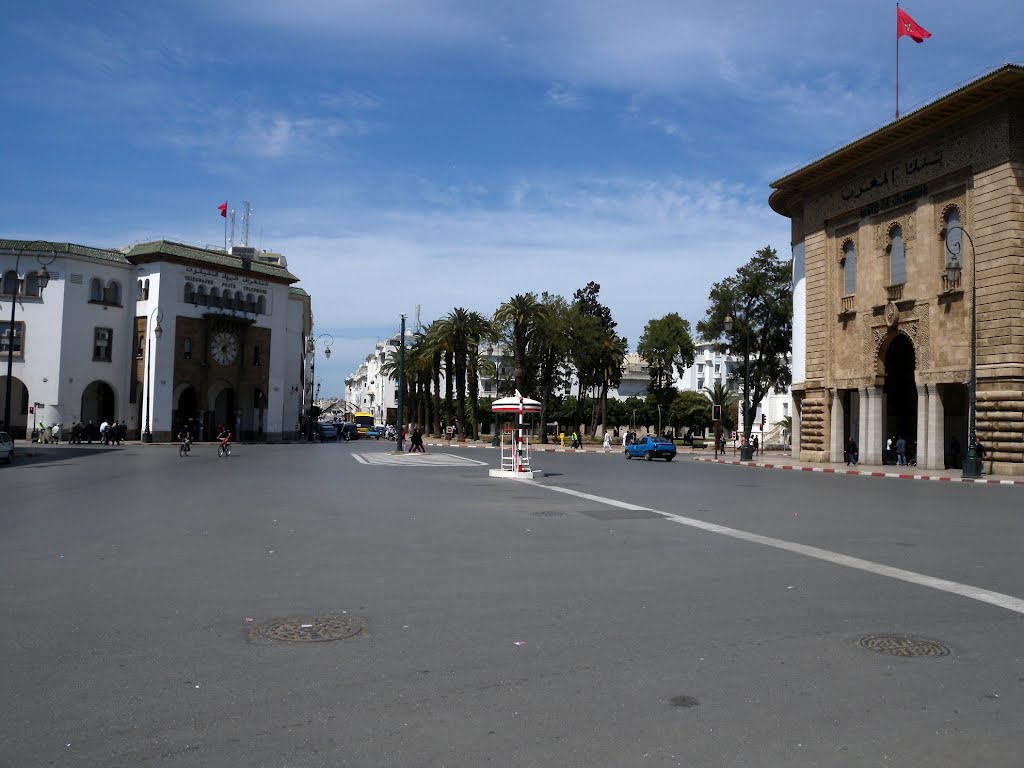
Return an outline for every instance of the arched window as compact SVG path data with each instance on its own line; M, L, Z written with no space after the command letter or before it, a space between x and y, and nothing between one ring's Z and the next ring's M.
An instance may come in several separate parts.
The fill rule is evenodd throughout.
M90 301L93 302L102 303L104 298L103 293L103 287L101 281L97 278L93 278L90 282Z
M183 343L183 356L185 360L192 360L192 342L191 337L185 337Z
M844 295L848 296L856 294L856 256L853 241L847 240L843 249L843 263Z
M961 268L964 266L962 254L962 235L960 210L952 206L945 215L945 243L943 247L945 258L944 264L947 268L956 262Z
M220 292L218 288L215 287L210 289L210 294L209 305L212 307L220 307Z
M889 269L890 286L901 285L906 282L906 256L901 226L894 226L890 233L890 259Z
M200 285L198 289L197 298L197 304L201 306L208 306L208 300L207 289L205 285Z
M18 274L12 270L3 274L2 289L2 293L6 295L13 295L17 289L18 281Z
M140 278L137 282L137 301L142 301L146 299L146 297L144 294L144 286L143 282Z
M149 294L150 282L148 278L144 282L143 291L144 299L147 300L149 299Z
M234 303L233 308L237 310L244 310L245 308L243 301L243 295L240 291L236 291L234 297Z
M245 308L244 306L246 312L256 312L255 298L253 293L247 293L245 297Z
M120 285L115 281L110 281L107 285L104 294L104 303L111 305L120 306Z
M186 282L184 289L184 303L195 303L195 290L194 285L190 282Z
M40 297L40 287L38 275L35 271L30 270L26 274L23 281L22 294L28 297Z
M257 299L256 310L257 314L266 314L266 306L265 297L261 295Z

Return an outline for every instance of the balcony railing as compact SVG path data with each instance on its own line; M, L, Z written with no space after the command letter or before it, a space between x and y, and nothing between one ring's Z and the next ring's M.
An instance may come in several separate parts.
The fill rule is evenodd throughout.
M950 279L944 271L941 275L942 287L942 293L951 293L961 289L961 280L959 275L954 279Z
M886 286L887 297L889 301L893 301L893 302L902 300L904 284L896 284L894 285Z
M855 295L850 295L841 297L841 314L853 314L855 307Z

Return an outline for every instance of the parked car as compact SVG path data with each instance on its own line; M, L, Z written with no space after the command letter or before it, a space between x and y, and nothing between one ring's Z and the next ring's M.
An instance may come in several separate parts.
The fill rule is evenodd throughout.
M384 435L385 427L381 425L376 425L369 428L366 432L365 437L367 438L371 438L380 439Z
M360 436L357 424L350 422L345 422L337 425L338 435L339 439L346 441L358 439Z
M673 442L663 438L647 435L630 444L625 447L625 455L627 459L643 457L649 461L655 458L663 458L667 461L671 461L676 455L676 448Z
M336 426L330 423L319 423L317 427L317 435L319 440L324 441L336 441L338 438L338 432Z
M9 433L0 431L0 460L2 460L8 464L12 464L14 457L14 445L12 436Z

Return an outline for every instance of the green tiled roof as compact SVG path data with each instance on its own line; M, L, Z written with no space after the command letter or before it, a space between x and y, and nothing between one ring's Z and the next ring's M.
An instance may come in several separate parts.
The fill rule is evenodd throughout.
M309 295L305 290L299 287L291 286L289 289L289 294L296 296L308 297Z
M80 256L124 264L130 263L121 251L100 249L71 243L54 242L39 240L34 241L18 240L0 240L0 250L23 250L28 253L47 253L52 252L58 255L64 254Z
M286 282L297 282L299 278L283 268L272 264L256 260L248 261L245 267L241 258L218 250L205 249L164 240L133 245L126 253L128 261L135 263L143 257L153 257L168 256L225 268L248 271Z

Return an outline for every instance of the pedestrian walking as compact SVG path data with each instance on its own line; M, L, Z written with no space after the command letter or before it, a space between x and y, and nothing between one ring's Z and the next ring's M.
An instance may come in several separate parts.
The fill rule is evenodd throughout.
M848 441L846 449L846 464L856 466L859 460L858 446L853 436L851 436Z
M606 431L603 438L603 447L605 451L610 450L610 434Z

